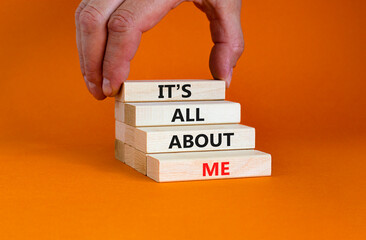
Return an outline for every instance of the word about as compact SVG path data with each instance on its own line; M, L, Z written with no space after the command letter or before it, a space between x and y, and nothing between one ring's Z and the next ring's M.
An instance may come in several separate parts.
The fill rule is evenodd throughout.
M195 137L193 137L193 135L186 134L188 135L183 135L182 139L178 139L180 138L176 135L173 135L171 140L170 142L169 149L172 149L173 147L182 148L191 148L196 145L197 147L201 148L205 147L209 145L213 147L219 147L223 144L226 145L227 146L231 146L231 136L234 136L234 133L218 133L217 136L217 141L215 141L215 134L211 133L209 136L205 134L199 134ZM226 144L225 144L225 140L223 140L226 136Z

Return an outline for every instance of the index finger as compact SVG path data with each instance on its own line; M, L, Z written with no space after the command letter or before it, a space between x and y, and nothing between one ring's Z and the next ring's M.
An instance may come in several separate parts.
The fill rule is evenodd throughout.
M104 57L103 68L103 93L107 96L114 96L118 92L121 85L128 77L130 66L130 62L133 58L136 52L140 42L142 33L150 29L158 23L177 3L182 1L176 0L126 0L112 15L108 24L108 39Z

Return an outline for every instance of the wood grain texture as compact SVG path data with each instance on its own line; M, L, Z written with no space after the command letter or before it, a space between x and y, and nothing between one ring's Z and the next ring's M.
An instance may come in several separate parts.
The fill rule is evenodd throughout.
M131 80L124 82L121 92L114 98L118 101L125 102L145 102L168 101L181 101L204 100L225 100L225 82L220 80L183 80L135 80L131 81Z
M255 129L244 125L236 124L204 125L178 126L150 127L133 127L118 121L115 122L115 132L116 138L130 145L143 152L148 153L180 152L187 151L202 151L223 150L246 149L251 149L255 148Z
M139 172L145 175L146 175L146 173L147 155L144 153L125 143L117 139L115 141L115 153L116 159L120 160L121 161L127 165L133 168Z
M176 102L160 102L138 103L123 103L116 101L115 114L117 120L132 126L158 126L181 125L213 124L218 124L239 123L241 119L241 111L240 104L238 103L227 101L210 101Z
M147 174L147 154L140 151L136 149L134 149L134 169L141 173L145 175Z
M124 143L121 141L116 139L115 142L115 158L124 163L125 161L125 150Z
M121 102L117 101L115 101L115 112L114 110L115 115L115 119L121 122L125 122L125 110L124 108L125 106L126 105Z
M127 144L124 143L124 147L125 151L124 154L125 154L124 156L125 164L133 168L134 168L134 159L135 149L131 146Z
M254 177L261 176L271 176L271 155L269 154L254 150L231 150L229 151L194 152L176 153L149 154L147 158L147 176L158 182L184 181L229 178Z

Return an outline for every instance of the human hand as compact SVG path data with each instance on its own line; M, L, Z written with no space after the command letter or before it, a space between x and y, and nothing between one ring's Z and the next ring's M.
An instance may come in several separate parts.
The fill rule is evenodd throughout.
M101 100L107 96L111 97L117 94L123 82L128 78L130 63L136 52L141 39L141 35L153 27L172 9L185 0L83 0L75 12L77 45L81 69L84 79L89 91L96 99ZM240 19L241 0L190 0L201 10L206 14L210 22L211 35L214 45L211 51L209 64L212 75L215 79L225 80L228 87L231 81L232 72L244 48L244 42L242 34Z

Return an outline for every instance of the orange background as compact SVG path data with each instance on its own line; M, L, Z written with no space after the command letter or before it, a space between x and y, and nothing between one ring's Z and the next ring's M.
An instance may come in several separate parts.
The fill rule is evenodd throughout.
M77 1L14 0L2 2L0 10L0 52L1 56L0 133L0 239L225 239L366 239L365 223L366 211L365 196L366 147L365 0L344 0L300 1L282 0L244 1L242 15L246 49L234 72L232 83L226 98L241 103L243 108L243 123L257 129L257 149L271 153L273 157L273 177L158 184L114 159L114 129L113 98L99 103L87 92L80 72L75 41L74 17ZM157 27L143 35L142 43L132 64L130 79L199 78L210 78L208 59L211 43L206 17L190 3L185 3L172 11Z

